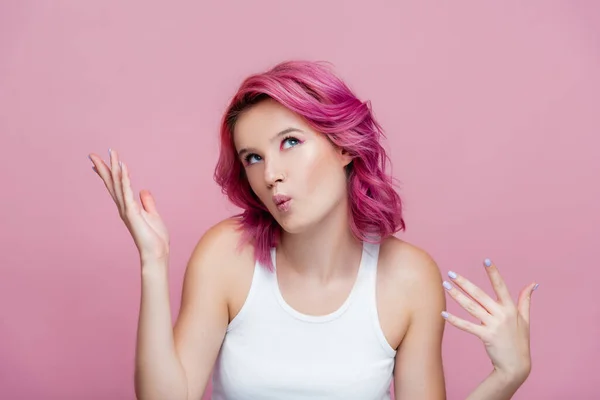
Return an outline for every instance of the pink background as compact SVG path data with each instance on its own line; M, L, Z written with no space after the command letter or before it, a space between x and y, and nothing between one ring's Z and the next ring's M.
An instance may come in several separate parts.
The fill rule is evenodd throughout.
M237 210L225 202L212 178L217 148L217 129L222 110L242 78L290 57L330 61L362 99L371 99L377 117L387 131L394 176L401 180L409 231L399 236L426 249L435 257L444 273L451 268L490 290L481 262L487 256L497 262L514 295L533 279L541 284L532 301L533 373L514 399L599 399L600 313L598 305L600 216L600 3L594 1L464 2L256 1L248 2L14 1L0 4L0 124L2 156L0 160L0 399L133 399L132 373L140 284L137 252L104 187L89 167L88 152L106 155L108 147L116 148L130 165L135 189L151 188L172 233L171 293L174 316L178 308L184 267L195 243L207 227ZM443 349L449 399L461 399L487 375L491 366L479 340L448 325ZM461 312L450 299L450 311Z

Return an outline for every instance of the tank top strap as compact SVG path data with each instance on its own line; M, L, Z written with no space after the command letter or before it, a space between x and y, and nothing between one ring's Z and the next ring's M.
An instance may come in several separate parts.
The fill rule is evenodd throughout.
M375 300L375 288L379 250L379 244L375 244L367 242L363 242L363 252L359 275L360 280L356 285L360 287L355 288L360 292L360 296L363 297L362 302L364 304L370 304L371 300Z
M245 300L241 308L238 313L228 325L227 332L231 331L243 322L247 318L247 314L251 314L255 311L256 303L260 303L264 301L265 294L273 284L273 274L257 260L255 260L251 283ZM274 257L274 247L271 250L271 257Z
M379 315L377 301L377 278L380 244L364 242L364 251L365 253L362 289L360 294L361 298L359 304L362 304L361 310L365 313L364 317L368 320L374 331L374 333L385 354L392 358L396 355L396 350L390 346L380 325Z
M365 266L369 271L375 272L379 256L380 244L376 243L363 242L364 249L365 255Z

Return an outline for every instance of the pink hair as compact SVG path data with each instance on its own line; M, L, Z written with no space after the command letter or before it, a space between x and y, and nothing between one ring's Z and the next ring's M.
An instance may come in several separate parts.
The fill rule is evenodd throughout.
M244 168L236 153L233 140L234 126L240 114L262 100L273 99L304 118L313 129L327 136L334 145L347 151L352 157L352 161L346 168L350 209L350 223L353 234L360 240L379 243L385 238L405 228L400 197L393 187L393 178L386 174L386 162L390 160L380 142L380 138L385 136L381 127L374 118L369 101L361 102L335 73L322 62L296 61L285 61L262 73L251 75L244 80L224 113L221 126L221 142L219 158L214 173L214 178L230 201L245 211L233 217L240 218L240 228L243 232L240 245L252 240L255 248L255 259L272 271L273 267L270 256L270 248L278 243L282 229L265 206L253 192L246 177ZM376 239L369 238L374 234Z

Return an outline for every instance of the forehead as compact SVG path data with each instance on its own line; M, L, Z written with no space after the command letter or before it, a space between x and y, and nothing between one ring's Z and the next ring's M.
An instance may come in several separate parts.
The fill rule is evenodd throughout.
M233 134L234 138L234 142L237 148L258 141L267 140L281 131L291 127L300 129L306 132L313 132L301 116L288 109L274 100L268 99L252 106L241 114L236 122Z

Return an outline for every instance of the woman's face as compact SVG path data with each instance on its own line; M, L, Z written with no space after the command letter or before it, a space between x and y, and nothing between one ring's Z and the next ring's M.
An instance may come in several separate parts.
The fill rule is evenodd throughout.
M234 128L234 143L252 189L284 230L291 233L298 233L323 219L327 215L337 206L346 206L347 196L345 167L351 160L350 156L338 149L323 135L311 129L302 117L273 100L268 99L253 106L240 115ZM288 196L290 200L278 206L278 202L284 199L273 198L274 195Z

